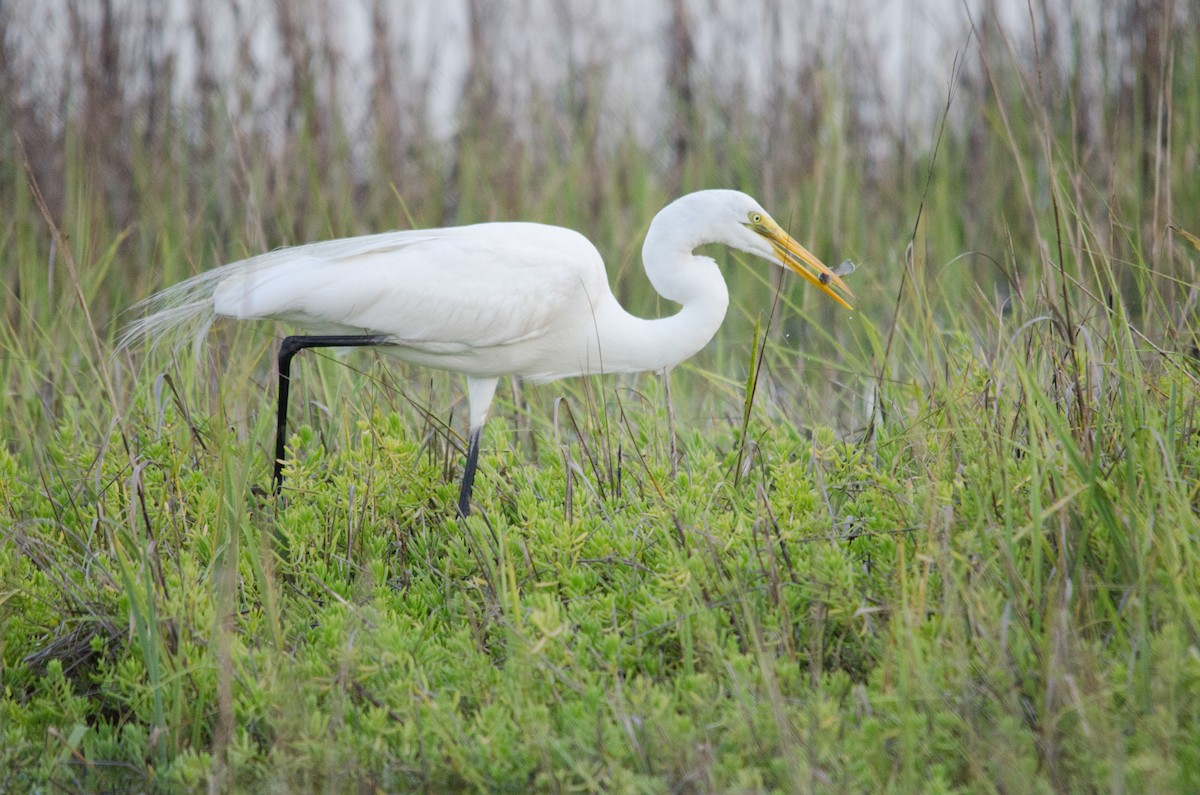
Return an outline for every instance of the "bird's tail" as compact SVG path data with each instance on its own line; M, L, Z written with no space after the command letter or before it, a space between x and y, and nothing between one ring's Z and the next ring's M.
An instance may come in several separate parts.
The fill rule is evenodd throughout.
M439 232L424 230L420 232L392 232L281 248L207 271L157 293L134 306L130 311L142 316L125 327L118 341L117 352L142 342L154 346L171 339L185 341L189 332L193 343L198 348L218 314L244 319L286 316L294 289L281 289L281 285L291 284L293 277L306 262L317 266L369 253L391 251L429 239ZM331 323L331 328L347 328Z
M220 281L246 267L244 261L212 269L163 290L138 303L127 311L141 316L124 327L115 348L117 353L143 342L153 347L170 340L186 342L189 338L196 348L203 341L216 317L214 306L214 293Z

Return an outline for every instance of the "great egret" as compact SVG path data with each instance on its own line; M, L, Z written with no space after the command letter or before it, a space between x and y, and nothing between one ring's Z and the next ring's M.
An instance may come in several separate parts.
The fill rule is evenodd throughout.
M156 294L136 307L152 313L129 326L120 346L142 338L156 340L182 327L199 324L198 339L217 315L243 319L278 319L338 334L287 337L280 346L275 488L280 489L291 357L307 347L378 346L405 361L466 374L469 400L469 444L458 508L463 517L468 513L482 430L499 378L513 374L539 383L576 375L666 370L693 355L712 339L729 305L727 287L714 259L694 254L696 247L715 242L762 257L797 273L847 309L853 296L840 277L784 231L751 196L733 190L707 190L684 195L662 209L651 222L642 250L645 272L659 295L682 306L678 313L661 319L643 319L629 314L612 295L601 254L586 238L571 229L531 223L488 223L470 226L392 232L316 243L278 250L211 270Z

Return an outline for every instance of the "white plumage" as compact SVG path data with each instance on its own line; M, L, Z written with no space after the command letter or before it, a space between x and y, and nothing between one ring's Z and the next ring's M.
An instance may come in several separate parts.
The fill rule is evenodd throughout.
M647 275L658 293L682 306L676 315L648 321L628 314L613 297L601 255L585 237L565 228L529 223L493 223L438 229L391 232L282 249L212 270L159 293L138 306L151 314L129 326L121 347L143 337L154 341L190 326L201 336L215 317L287 320L311 331L384 335L388 352L406 361L467 374L470 388L472 442L476 445L498 378L510 374L541 382L574 375L664 370L695 354L714 336L729 303L725 283L713 259L692 253L701 244L721 243L773 261L796 272L847 308L851 294L839 277L783 231L751 197L737 191L715 190L688 194L664 208L653 220L642 251ZM461 508L470 495L466 482Z

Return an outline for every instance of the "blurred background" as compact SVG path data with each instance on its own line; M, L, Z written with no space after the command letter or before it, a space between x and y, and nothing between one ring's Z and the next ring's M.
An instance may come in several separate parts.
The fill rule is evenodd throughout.
M885 321L919 217L926 217L928 262L965 274L951 292L996 304L1023 292L1021 276L1054 270L1059 245L1149 267L1164 308L1186 304L1195 266L1174 227L1196 231L1200 191L1180 174L1196 174L1200 3L1195 0L1042 0L890 0L883 2L732 0L352 0L167 0L0 0L0 130L0 201L11 210L7 224L43 224L27 190L30 178L41 188L50 218L68 226L85 262L117 246L110 279L119 289L96 295L99 320L154 288L223 261L284 244L401 227L519 218L572 225L593 237L610 263L618 294L640 311L654 311L640 272L639 239L655 210L679 192L724 185L749 191L826 260L853 259L875 267L856 281L881 294L874 311ZM1131 267L1117 275L1135 317L1144 310L1147 281ZM10 247L4 265L20 281Z

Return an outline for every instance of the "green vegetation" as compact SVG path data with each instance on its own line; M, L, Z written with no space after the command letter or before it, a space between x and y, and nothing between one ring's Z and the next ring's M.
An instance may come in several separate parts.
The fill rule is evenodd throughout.
M255 791L1015 792L1194 791L1200 789L1200 425L1195 304L1200 245L1200 39L1176 34L1160 92L1104 103L1098 128L1083 132L1068 81L1057 95L1001 47L983 46L979 83L964 75L950 109L966 113L920 156L884 167L831 106L814 118L812 155L763 183L772 152L740 123L716 146L693 146L681 166L683 188L744 187L828 262L853 258L859 310L848 314L762 264L724 256L734 302L717 341L671 376L676 460L661 377L603 378L503 389L487 431L471 519L454 519L464 408L457 379L355 353L343 360L307 354L297 361L288 489L279 504L267 496L274 396L270 365L278 328L218 323L204 344L112 355L123 308L188 274L278 243L444 221L450 192L457 222L513 216L583 229L604 252L619 295L636 312L662 312L639 270L640 234L668 196L655 153L638 144L543 146L535 158L499 157L494 131L456 140L452 183L434 145L414 155L406 181L384 167L364 185L322 154L306 128L287 153L255 159L218 122L200 145L179 130L135 142L119 211L80 126L64 130L64 191L43 205L15 139L0 144L3 444L0 448L0 791L168 790Z

